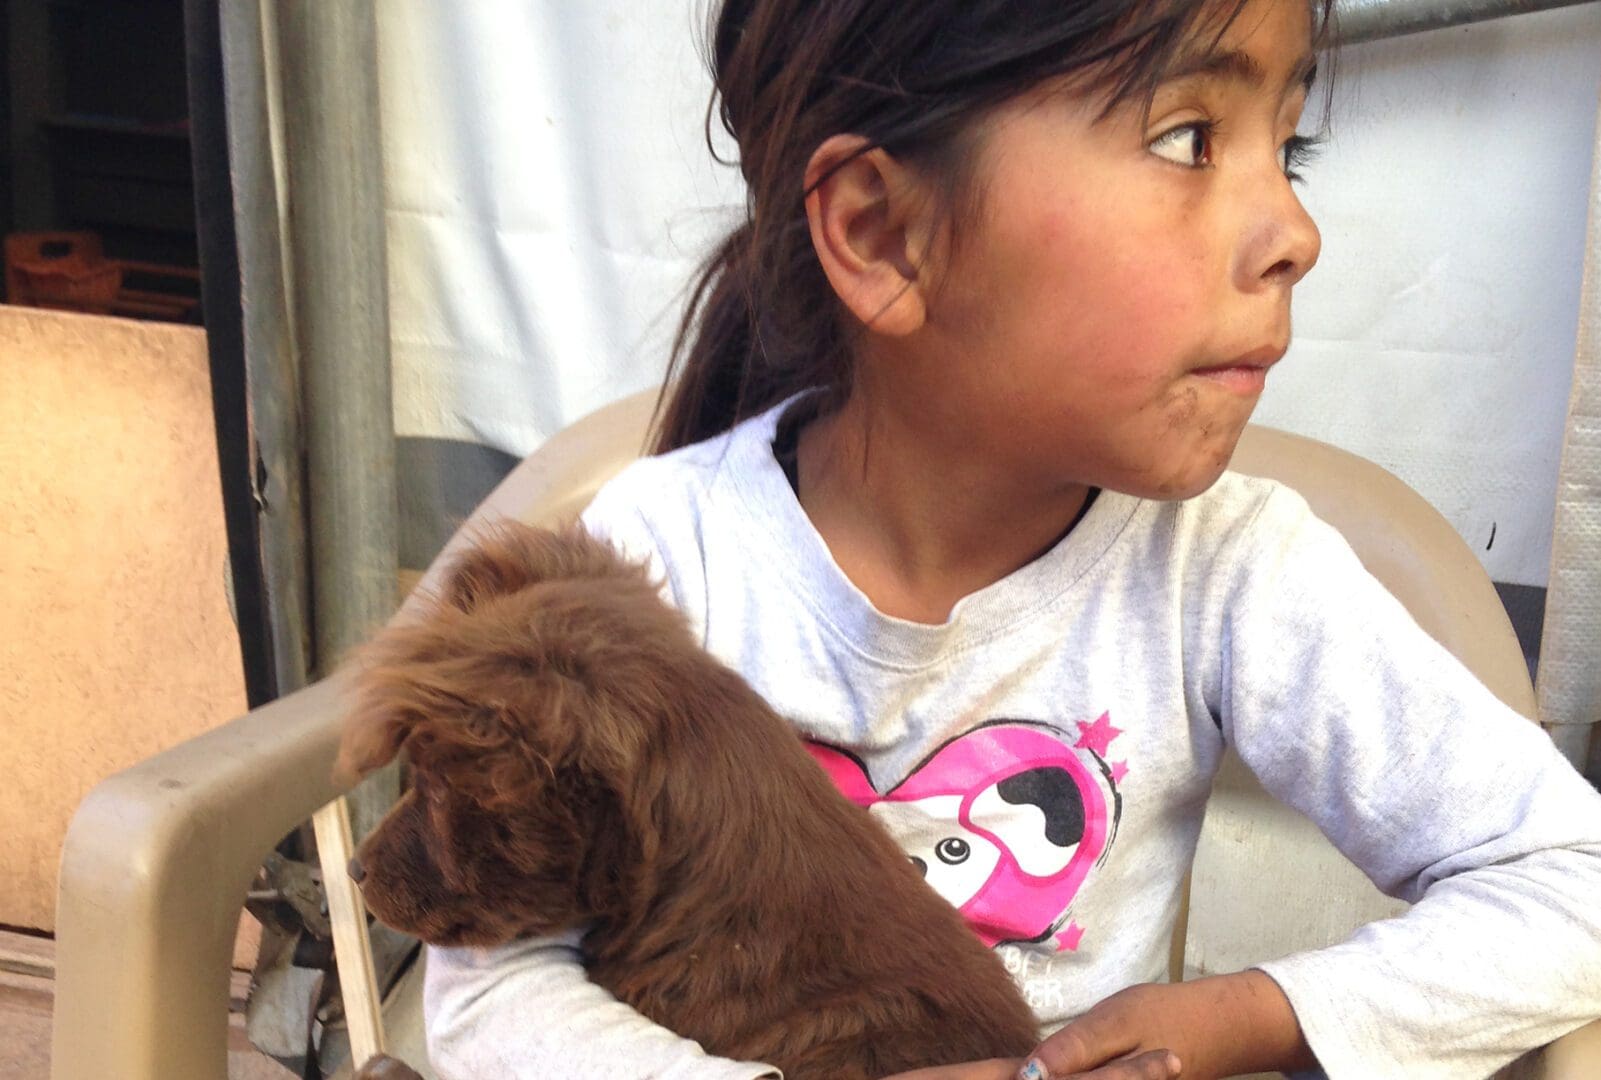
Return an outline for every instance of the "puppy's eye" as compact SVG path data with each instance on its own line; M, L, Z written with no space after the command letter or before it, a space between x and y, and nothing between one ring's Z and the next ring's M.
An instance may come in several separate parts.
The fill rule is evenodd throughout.
M964 840L954 837L949 837L940 841L935 850L937 857L943 862L950 865L955 865L966 861L971 853L970 845Z

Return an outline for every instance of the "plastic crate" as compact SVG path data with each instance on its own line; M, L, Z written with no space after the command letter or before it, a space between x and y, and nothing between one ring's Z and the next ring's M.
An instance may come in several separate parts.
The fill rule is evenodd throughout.
M6 272L8 300L14 304L105 314L110 313L122 287L124 269L121 263L104 258L98 235L91 233L20 233L6 237Z

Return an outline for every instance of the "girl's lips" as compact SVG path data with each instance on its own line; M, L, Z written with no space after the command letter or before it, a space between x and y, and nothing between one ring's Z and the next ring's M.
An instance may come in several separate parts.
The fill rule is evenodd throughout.
M1194 369L1192 373L1214 382L1226 388L1242 394L1260 393L1264 390L1267 370L1283 357L1285 350L1281 348L1265 347L1245 354L1230 363L1206 368Z
M1268 370L1264 368L1207 368L1203 371L1195 371L1203 379L1207 379L1239 394L1262 394L1268 384Z
M1243 394L1260 394L1265 388L1267 366L1252 366L1243 364L1200 369L1192 373L1232 391Z

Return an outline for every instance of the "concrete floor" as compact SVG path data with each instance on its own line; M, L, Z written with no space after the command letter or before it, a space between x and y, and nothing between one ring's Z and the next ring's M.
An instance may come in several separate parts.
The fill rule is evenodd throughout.
M48 1080L53 998L53 943L49 939L0 930L0 1080ZM237 1012L230 1015L228 1080L295 1080L293 1073L253 1049L244 1035L244 1017ZM236 972L236 999L241 999L249 976Z

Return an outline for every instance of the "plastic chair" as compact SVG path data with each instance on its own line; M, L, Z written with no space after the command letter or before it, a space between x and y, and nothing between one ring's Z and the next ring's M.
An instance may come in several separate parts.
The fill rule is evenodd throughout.
M63 851L57 912L57 978L52 1071L55 1080L214 1080L225 1075L230 949L248 884L264 856L282 836L339 793L329 774L341 727L338 675L252 712L104 781L86 797L71 825ZM1343 531L1369 568L1395 592L1424 627L1468 664L1504 700L1531 716L1534 698L1523 658L1495 591L1472 553L1434 509L1397 479L1371 462L1309 439L1253 427L1242 443L1235 467L1282 480L1303 491L1319 514ZM1304 821L1265 795L1236 763L1220 776L1195 867L1191 909L1175 937L1175 968L1206 972L1340 939L1359 923L1394 909ZM654 396L646 392L605 407L555 436L509 475L467 522L508 517L539 523L570 517L582 509L599 486L640 451ZM1600 1021L1523 1060L1516 1075L1556 1080L1592 1080L1601 1075ZM385 1003L392 1052L422 1068L419 981L415 968ZM1241 832L1267 838L1248 850L1258 869L1240 874ZM1286 895L1290 881L1308 888L1299 900Z

